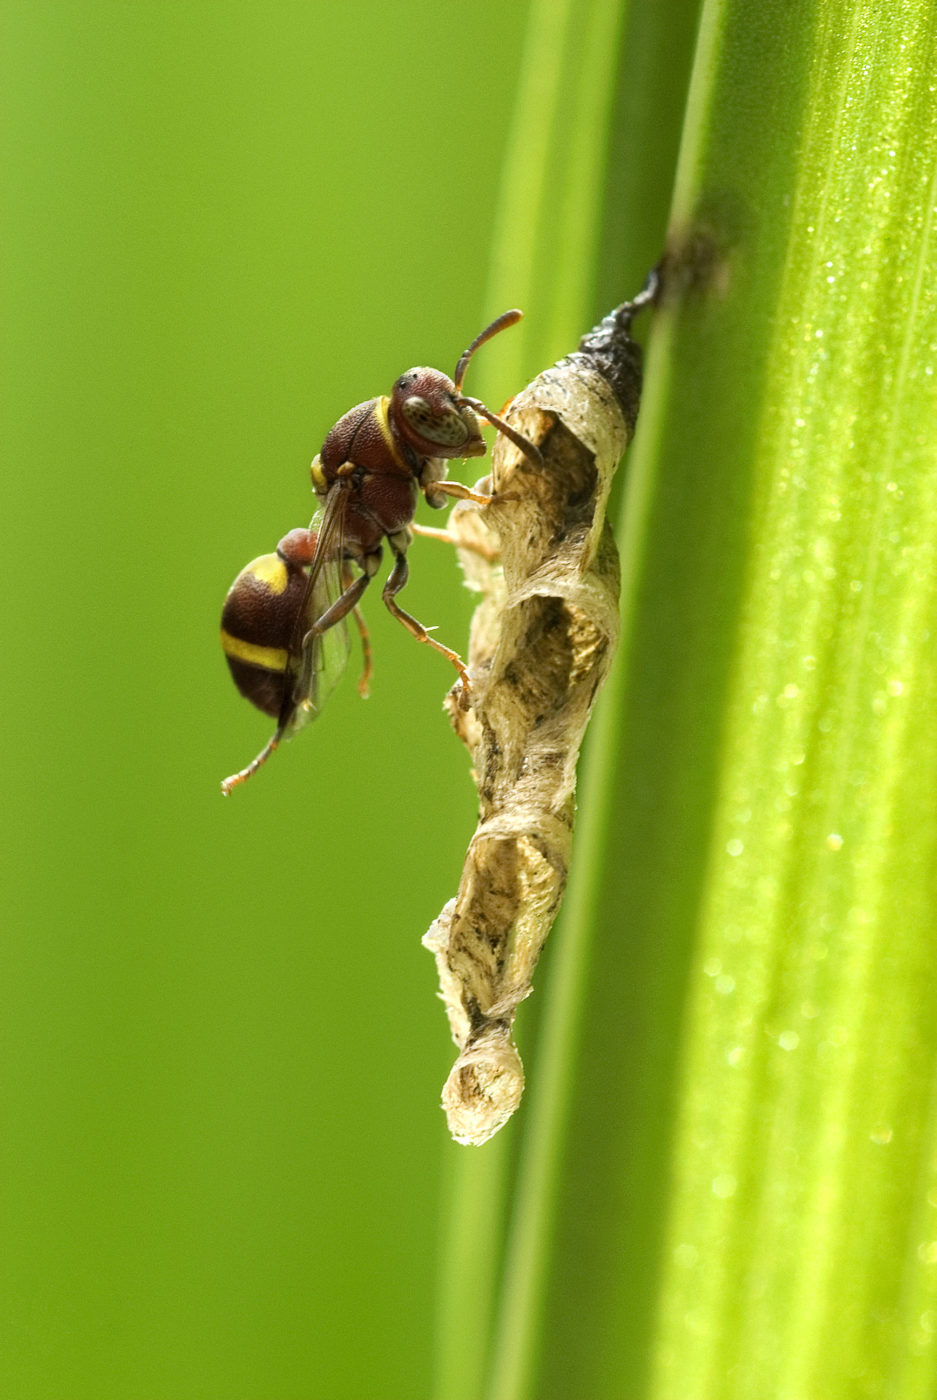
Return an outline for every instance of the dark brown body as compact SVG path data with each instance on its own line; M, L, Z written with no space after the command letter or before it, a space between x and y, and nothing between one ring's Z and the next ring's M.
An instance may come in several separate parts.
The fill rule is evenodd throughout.
M228 595L222 615L222 642L237 688L261 710L278 718L275 735L249 767L223 781L225 794L256 771L286 734L294 732L317 714L336 670L335 649L324 639L353 612L358 619L365 648L364 694L370 670L368 638L356 606L380 564L385 539L395 559L381 594L386 607L416 639L438 650L457 668L466 697L469 677L460 656L431 637L423 625L397 605L396 596L408 580L407 550L413 538L412 523L421 491L434 509L453 497L485 504L490 500L446 479L446 460L484 455L486 449L477 414L481 414L539 462L538 451L477 401L461 394L462 378L473 351L492 335L516 322L521 314L512 310L490 324L459 359L454 380L430 367L416 367L399 377L390 395L371 399L352 408L332 427L311 467L312 484L323 508L313 530L294 530L279 543L277 555L260 557L238 576Z
M316 461L321 471L320 482L316 481L315 463L313 468L314 486L323 499L338 481L340 469L346 464L353 463L351 498L346 506L345 545L354 545L365 555L376 552L385 537L397 534L412 522L418 502L422 468L426 458L419 457L403 440L388 411L389 400L381 397L359 404L343 416L328 433Z

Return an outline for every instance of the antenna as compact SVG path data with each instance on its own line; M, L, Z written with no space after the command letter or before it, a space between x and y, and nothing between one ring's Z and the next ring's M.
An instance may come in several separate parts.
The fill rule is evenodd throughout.
M523 316L522 310L512 309L503 313L475 338L469 347L461 356L457 364L454 377L454 384L457 392L461 392L464 378L469 363L476 350L483 344L501 331L517 323Z

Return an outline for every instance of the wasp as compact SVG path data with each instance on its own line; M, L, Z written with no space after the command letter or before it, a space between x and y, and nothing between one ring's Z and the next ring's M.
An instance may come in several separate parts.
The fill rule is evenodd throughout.
M418 528L413 523L420 492L432 508L443 508L451 497L487 506L493 498L446 479L447 460L480 456L487 452L478 417L485 419L536 462L541 462L539 450L478 400L462 394L464 376L473 354L485 342L520 319L522 312L510 309L485 328L459 358L453 378L425 365L409 369L396 380L390 395L373 398L352 408L330 429L309 470L320 507L308 528L291 529L272 553L253 560L233 581L222 610L221 642L233 679L241 694L277 722L274 734L250 765L221 782L225 796L254 774L280 745L318 715L345 666L350 648L347 620L353 614L361 634L365 662L359 690L366 695L371 671L370 644L358 603L380 567L385 540L394 560L381 595L388 610L417 640L436 649L457 669L463 704L467 704L470 687L467 669L459 654L441 643L395 601L409 578L407 551Z

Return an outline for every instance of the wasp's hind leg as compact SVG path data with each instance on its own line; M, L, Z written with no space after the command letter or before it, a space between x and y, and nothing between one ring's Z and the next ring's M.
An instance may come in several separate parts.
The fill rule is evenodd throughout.
M362 698L367 698L369 694L369 688L373 670L372 661L372 652L369 631L359 607L355 606L353 612L361 640L363 659L362 673L358 683L358 691ZM342 577L343 585L346 591L353 586L355 581L347 562L343 568Z
M304 649L315 636L320 636L348 616L351 611L357 611L357 605L378 568L381 556L378 552L373 555L366 556L363 567L364 571L358 578L348 581L343 573L344 590L338 598L312 625L303 638L302 644ZM369 676L370 647L368 642L366 654L366 671Z

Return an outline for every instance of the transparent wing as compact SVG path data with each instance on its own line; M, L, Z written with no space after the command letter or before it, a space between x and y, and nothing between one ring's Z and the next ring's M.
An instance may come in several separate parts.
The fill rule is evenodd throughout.
M342 618L323 632L310 634L313 627L342 595L343 585L344 531L348 492L342 483L336 483L329 492L324 508L311 526L317 535L316 549L309 570L303 602L298 613L288 664L283 709L278 723L282 731L290 735L302 728L318 715L345 669L350 648L347 618Z

